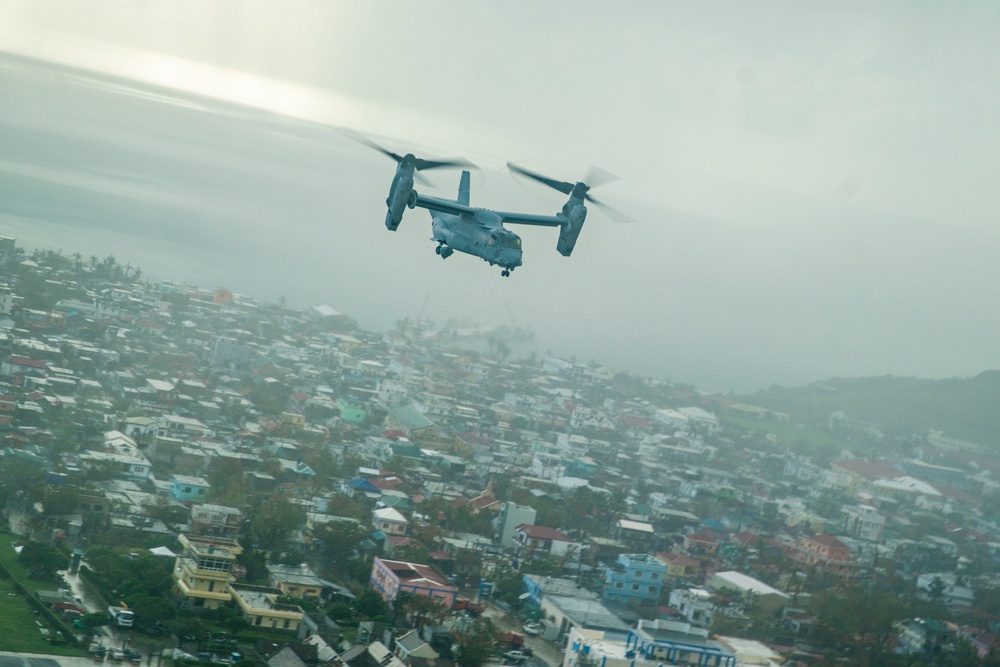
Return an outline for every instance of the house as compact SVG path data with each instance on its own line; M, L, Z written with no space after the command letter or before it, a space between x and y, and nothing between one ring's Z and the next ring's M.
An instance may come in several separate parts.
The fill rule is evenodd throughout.
M603 598L608 601L618 603L646 600L657 601L662 588L666 567L663 563L654 557L644 554L620 554L616 564L606 569Z
M313 598L318 599L323 597L325 591L335 585L319 577L308 565L304 564L297 566L289 566L278 564L268 564L267 569L269 573L270 586L279 590L288 597L306 599Z
M385 424L387 428L399 430L408 438L418 443L435 441L440 436L440 427L426 416L409 405L405 405L389 410L385 419Z
M428 597L448 609L453 607L459 589L450 584L439 574L427 565L387 560L375 557L370 577L369 586L377 592L391 605L402 591Z
M684 554L675 553L671 551L662 551L655 555L668 568L664 576L673 579L692 579L698 576L698 572L701 568L701 563L693 558Z
M844 515L843 529L846 534L861 540L872 542L879 542L886 522L886 517L879 513L875 507L868 505L861 504L857 505L844 507L842 511Z
M519 525L534 525L537 514L536 510L529 506L508 501L502 503L499 516L496 521L497 532L499 536L498 541L503 548L511 548L515 547L516 530Z
M918 654L928 658L941 652L942 648L951 642L953 638L952 632L940 622L933 619L913 618L901 622L897 627L899 633L897 637L898 643L897 653L906 654Z
M771 612L786 606L790 599L789 595L767 584L747 575L734 571L716 572L710 577L706 585L709 590L716 592L731 591L743 595L750 594L754 595L762 612Z
M710 556L716 553L719 547L719 543L717 539L711 535L699 532L685 535L683 541L683 548L686 553L690 555L706 555Z
M223 603L232 599L228 586L236 580L232 573L237 557L244 551L236 540L221 538L212 538L182 534L177 538L184 550L175 561L173 573L175 591L181 599L181 606L214 609Z
M630 650L634 651L634 655L648 661L656 660L660 663L675 665L717 665L725 667L736 667L736 656L717 641L708 638L708 630L682 622L659 619L653 621L640 619L635 628L629 630L625 643Z
M572 546L577 546L568 537L556 529L549 527L524 524L519 524L515 530L515 540L519 552L523 554L534 555L534 554L560 556L566 554Z
M419 658L430 661L434 661L438 659L439 655L419 634L416 629L411 631L397 638L394 647L394 653L401 661L407 665L411 665L411 658Z
M211 504L203 503L191 505L191 519L192 527L197 531L204 534L210 534L234 537L239 534L243 521L242 511L237 508Z
M279 589L274 588L232 584L228 588L242 615L251 626L296 631L305 613L303 609L297 605L285 604L277 602L282 593Z
M710 627L714 618L715 608L711 600L712 594L707 590L700 588L679 588L671 591L669 597L669 605L679 613L688 623L698 627Z
M211 487L210 483L206 480L200 477L189 476L185 475L172 475L170 494L173 498L181 502L188 503L202 501L206 498L208 492Z
M397 510L391 507L384 507L373 510L372 514L373 518L372 524L375 529L381 531L387 535L406 535L409 528L409 522L405 516Z
M661 650L651 649L646 656L637 651L632 643L619 637L613 633L590 629L574 628L569 633L562 667L572 667L578 665L599 665L603 667L658 667L668 662L660 655L665 655L670 644L662 642ZM686 645L689 650L673 652L671 664L692 664L719 667L736 667L735 657L714 643L697 634L693 637L694 643ZM677 640L681 641L682 633L678 631L674 634Z
M788 549L789 557L794 561L810 567L815 567L817 571L840 579L853 579L859 575L860 562L852 556L850 548L834 536L826 534L819 534L803 538Z

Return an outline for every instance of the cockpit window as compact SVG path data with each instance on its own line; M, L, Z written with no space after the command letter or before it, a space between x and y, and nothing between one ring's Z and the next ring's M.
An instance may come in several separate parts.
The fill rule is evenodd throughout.
M511 235L512 236L505 236L500 239L502 247L509 248L521 248L521 240L519 237Z

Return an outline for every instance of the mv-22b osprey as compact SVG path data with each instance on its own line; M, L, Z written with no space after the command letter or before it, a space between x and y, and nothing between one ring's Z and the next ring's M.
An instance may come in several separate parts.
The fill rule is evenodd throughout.
M584 182L571 183L555 180L508 163L511 171L544 184L569 196L561 211L553 215L542 215L500 211L470 206L470 171L462 171L457 200L449 200L417 194L413 181L421 176L416 172L445 167L464 167L473 165L463 160L425 160L410 154L400 155L366 140L367 144L396 161L397 166L387 199L386 228L396 232L406 208L424 207L432 214L432 241L437 242L436 253L445 260L456 251L479 257L490 264L500 266L502 276L508 277L515 268L522 265L522 244L519 236L505 227L506 223L560 228L557 249L564 256L570 257L587 216L586 201L599 205L613 213L617 212L593 198L588 192L592 186ZM615 178L606 172L596 170L588 180Z

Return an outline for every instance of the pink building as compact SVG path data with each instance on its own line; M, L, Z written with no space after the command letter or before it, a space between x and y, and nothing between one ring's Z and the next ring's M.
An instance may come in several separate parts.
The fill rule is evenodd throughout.
M393 604L401 591L428 597L449 609L453 607L459 588L448 584L444 577L427 565L381 559L375 557L369 583L370 587L381 595L389 604Z

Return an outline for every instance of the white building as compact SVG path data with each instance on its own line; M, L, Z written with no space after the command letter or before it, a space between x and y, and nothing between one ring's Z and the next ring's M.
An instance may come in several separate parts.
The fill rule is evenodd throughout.
M690 588L686 589L675 589L669 593L669 606L675 609L692 625L700 627L710 627L714 618L715 608L711 601L712 594L707 590L700 588Z
M875 507L867 505L858 505L843 507L844 519L843 527L846 534L861 540L873 542L879 542L887 519L877 511Z

